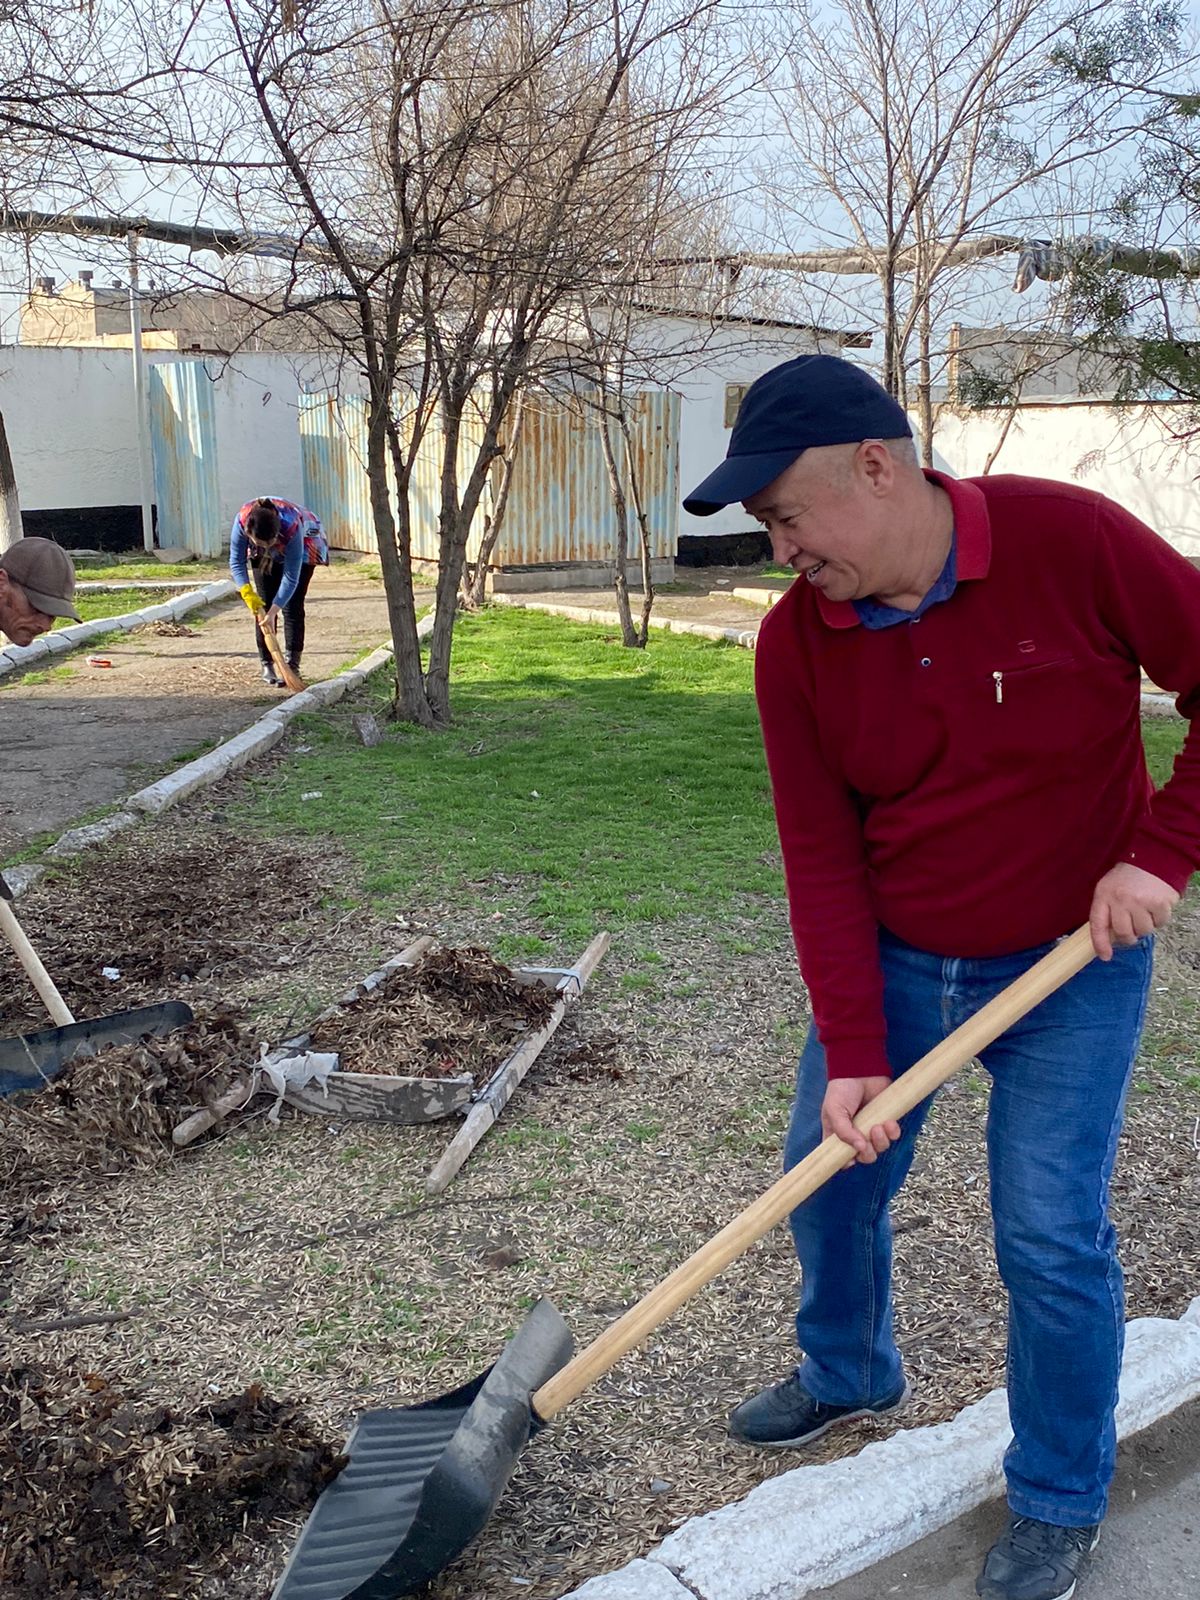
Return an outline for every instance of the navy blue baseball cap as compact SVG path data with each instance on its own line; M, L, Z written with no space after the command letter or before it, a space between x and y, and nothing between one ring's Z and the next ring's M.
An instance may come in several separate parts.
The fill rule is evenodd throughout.
M708 516L735 502L744 501L772 483L806 448L913 436L905 411L867 371L841 358L813 354L785 362L759 377L747 390L734 424L725 460L683 502L684 509L695 516Z

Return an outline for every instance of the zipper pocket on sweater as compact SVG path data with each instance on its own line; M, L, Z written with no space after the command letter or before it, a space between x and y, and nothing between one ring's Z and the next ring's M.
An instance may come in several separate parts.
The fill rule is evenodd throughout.
M994 700L997 705L1003 705L1006 680L1015 686L1041 673L1057 668L1074 666L1074 657L1062 657L1055 660L1025 667L996 669L992 673Z

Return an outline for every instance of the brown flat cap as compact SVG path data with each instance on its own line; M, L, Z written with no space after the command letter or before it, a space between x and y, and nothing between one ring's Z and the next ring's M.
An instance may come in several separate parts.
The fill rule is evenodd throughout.
M76 577L70 557L53 541L37 537L28 537L18 541L0 555L0 570L6 572L10 580L22 589L33 607L46 615L81 620L74 604Z

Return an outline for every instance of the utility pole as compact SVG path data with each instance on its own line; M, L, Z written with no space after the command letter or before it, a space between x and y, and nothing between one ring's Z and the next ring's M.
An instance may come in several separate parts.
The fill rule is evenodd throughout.
M129 255L129 293L134 391L142 517L143 544L147 552L154 551L153 504L154 491L146 384L146 374L142 341L137 234L131 231L127 236Z

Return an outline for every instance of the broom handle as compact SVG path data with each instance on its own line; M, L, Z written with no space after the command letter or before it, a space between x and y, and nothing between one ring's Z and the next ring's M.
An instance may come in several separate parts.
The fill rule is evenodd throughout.
M69 1026L75 1020L42 962L21 927L7 900L0 896L0 927L57 1026Z
M256 618L262 635L276 667L288 688L295 692L301 692L305 687L304 681L294 669L286 661L274 630L265 626L260 618Z
M854 1161L849 1145L831 1134L813 1151L574 1358L531 1396L535 1414L545 1422L611 1369L621 1357L638 1346L679 1307L830 1178ZM861 1131L906 1114L1017 1021L1086 966L1094 957L1089 926L1083 926L1063 941L867 1104L854 1120Z
M269 653L286 686L294 692L302 692L305 687L303 680L287 662L273 630L262 624L268 608L258 592L253 582L249 581L239 589L239 594L254 617Z

